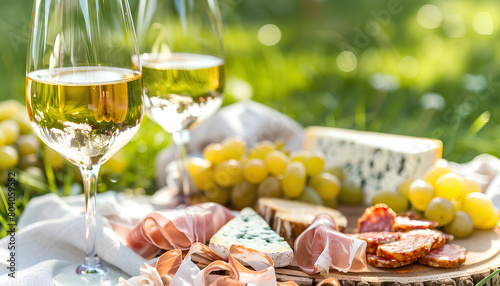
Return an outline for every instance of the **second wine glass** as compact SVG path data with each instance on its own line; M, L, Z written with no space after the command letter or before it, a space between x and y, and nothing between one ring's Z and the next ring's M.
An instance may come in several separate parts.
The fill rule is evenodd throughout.
M139 44L140 58L143 68L143 80L145 91L145 100L146 114L166 131L172 134L181 178L179 184L185 196L189 196L191 191L184 162L185 156L185 146L189 140L189 130L217 111L222 103L225 78L225 64L221 30L221 18L217 0L141 0L139 4L139 11L137 21L137 32Z

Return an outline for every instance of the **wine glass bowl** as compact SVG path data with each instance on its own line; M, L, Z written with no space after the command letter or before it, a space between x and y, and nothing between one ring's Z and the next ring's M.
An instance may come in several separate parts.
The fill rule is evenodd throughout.
M179 185L183 195L192 195L184 163L185 145L189 139L189 130L195 127L217 111L222 104L225 81L225 54L222 42L221 17L217 0L201 0L197 1L175 0L140 0L137 21L137 30L143 73L146 114L166 131L172 134L181 177Z
M96 190L99 167L132 139L139 127L142 120L144 109L142 98L142 73L140 61L132 59L139 57L138 46L127 0L34 0L33 12L29 39L26 76L26 101L29 119L35 132L43 142L80 168L84 185L85 201L85 258L83 263L63 266L54 273L53 281L54 285L114 285L123 273L111 266L102 264L97 254L96 241L97 226L96 221Z

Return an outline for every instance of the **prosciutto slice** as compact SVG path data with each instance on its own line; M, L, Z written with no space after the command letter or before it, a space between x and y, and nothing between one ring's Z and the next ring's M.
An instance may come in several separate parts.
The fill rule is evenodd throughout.
M239 245L231 245L229 252L229 257L227 261L224 260L214 252L206 246L200 243L195 243L182 261L182 254L180 250L174 250L167 252L161 256L151 265L144 264L141 268L141 275L127 280L121 279L119 285L124 286L164 286L168 285L177 286L241 286L248 285L271 286L298 286L295 282L290 281L286 282L277 282L275 273L273 260L265 254ZM212 262L201 271L192 260L193 255L198 255ZM228 275L213 274L214 271L219 271L224 270ZM246 268L242 263L250 265L253 269Z
M221 227L234 217L229 210L221 205L214 203L202 203L182 209L174 209L154 212L145 217L135 228L131 229L120 227L115 227L116 232L120 237L124 245L130 248L145 258L149 259L159 254L161 250L172 250L174 249L187 250L196 242L206 243Z
M327 274L331 268L344 272L352 271L357 272L367 270L365 252L367 245L366 241L354 238L337 231L333 220L329 215L321 214L315 218L313 222L296 240L294 245L295 255L298 265L303 272L310 274L318 273Z

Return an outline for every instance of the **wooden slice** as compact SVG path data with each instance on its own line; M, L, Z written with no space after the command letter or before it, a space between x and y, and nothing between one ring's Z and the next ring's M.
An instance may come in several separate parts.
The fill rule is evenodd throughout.
M303 273L297 266L289 266L285 268L278 268L275 270L279 281L286 281L291 280L300 285L315 285L326 278L335 278L341 282L341 285L354 285L358 286L369 285L420 285L424 286L439 285L450 285L471 286L477 283L482 279L500 267L500 229L496 228L492 230L475 230L473 234L468 238L464 239L455 239L453 243L458 244L466 248L468 251L466 262L461 266L453 269L437 268L430 267L416 262L409 265L393 269L386 269L378 268L368 265L367 271L359 273L344 273L331 269L329 274L324 276L320 275L310 275ZM345 232L354 232L357 224L357 219L363 212L365 208L357 207L343 207L339 210L347 217L348 224ZM497 275L490 285L500 285L500 279Z

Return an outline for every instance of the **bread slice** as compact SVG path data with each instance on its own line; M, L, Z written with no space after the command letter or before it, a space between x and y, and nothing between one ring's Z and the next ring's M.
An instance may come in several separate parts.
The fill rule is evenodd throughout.
M295 239L308 227L309 227L316 216L324 213L330 215L334 220L339 231L343 231L347 225L347 220L345 216L337 210L322 206L302 202L273 198L260 198L257 203L257 212L271 225L273 230L283 237L288 244L293 247Z
M227 259L229 253L229 249L232 244L240 245L265 253L274 261L275 267L283 267L289 265L294 258L293 251L284 239L271 229L264 219L260 216L251 208L245 208L240 211L240 215L234 218L221 228L211 239L209 243L209 247L220 256Z

